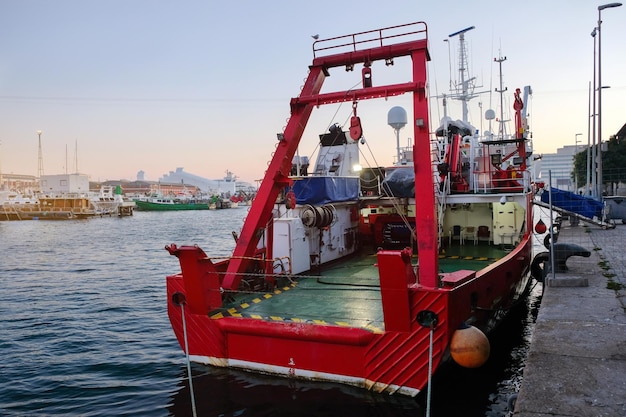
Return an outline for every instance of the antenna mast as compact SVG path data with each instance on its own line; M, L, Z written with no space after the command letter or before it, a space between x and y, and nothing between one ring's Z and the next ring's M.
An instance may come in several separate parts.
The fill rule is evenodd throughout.
M465 40L465 33L476 28L472 26L451 34L450 33L449 38L459 35L459 70L460 82L455 84L456 94L451 97L462 102L462 111L463 121L468 122L468 101L475 97L474 90L475 86L474 83L475 77L469 78L469 75L467 59L467 52Z
M495 91L500 94L500 106L501 113L499 123L499 129L498 136L501 138L505 138L507 134L506 129L506 124L507 120L504 119L504 92L507 91L507 87L504 87L503 82L502 68L502 64L507 58L500 55L498 58L494 58L494 62L497 62L499 65L500 85L500 89L496 88Z

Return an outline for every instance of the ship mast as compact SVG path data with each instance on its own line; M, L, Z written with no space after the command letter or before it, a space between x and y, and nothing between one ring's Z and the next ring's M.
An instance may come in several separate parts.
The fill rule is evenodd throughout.
M494 58L494 62L497 62L499 65L499 79L500 89L496 88L495 91L500 94L500 113L498 137L503 139L507 137L506 124L509 121L504 119L504 94L507 90L507 87L504 87L503 81L502 68L502 64L507 58L500 55L498 58Z
M477 96L474 92L475 87L474 82L476 77L469 77L467 54L467 49L465 39L465 33L476 28L472 26L456 32L449 35L449 38L456 36L459 36L459 69L458 67L460 81L455 83L453 90L454 92L451 97L462 102L462 117L464 122L468 122L468 102Z

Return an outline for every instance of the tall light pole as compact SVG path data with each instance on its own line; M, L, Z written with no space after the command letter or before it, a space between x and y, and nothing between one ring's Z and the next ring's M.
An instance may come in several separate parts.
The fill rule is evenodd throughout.
M575 136L575 151L573 161L574 159L574 165L573 163L574 171L575 189L575 193L578 194L578 186L577 177L578 177L576 169L576 159L578 152L578 144L580 141L578 140L578 136L582 136L582 133L576 133Z
M592 93L595 100L595 95L592 90L591 83L590 81L588 91L588 114L589 112L587 139L586 177L586 187L585 196L591 196L591 182L590 178L591 166L591 154L592 150L591 145L591 117L593 117L595 122L595 115L592 116L591 109L591 101ZM594 124L594 136L595 134L595 123ZM595 63L595 52L594 54L594 65ZM595 39L594 42L595 45Z
M38 136L38 175L41 185L41 180L44 174L42 149L41 138L42 132L43 131L39 130L36 132Z
M622 3L610 3L598 6L598 23L597 27L598 31L598 149L598 187L599 199L602 199L602 152L601 148L602 138L602 95L601 66L601 11L608 8L613 8L622 6Z
M596 137L597 131L596 127L597 113L596 107L597 91L597 79L596 75L597 59L596 55L597 45L596 37L597 33L597 28L594 28L590 35L594 38L593 69L593 110L591 114L592 120L592 145L590 149L591 155L590 169L591 171L591 195L593 198L597 198L597 183L596 176L597 172L596 165Z

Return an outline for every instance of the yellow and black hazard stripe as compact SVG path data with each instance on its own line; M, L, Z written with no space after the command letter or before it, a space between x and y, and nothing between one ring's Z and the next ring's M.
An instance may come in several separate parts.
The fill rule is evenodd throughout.
M469 260L480 261L491 262L498 261L500 258L483 257L473 256L450 255L440 254L438 259L443 259L464 260Z
M227 309L218 309L213 311L209 313L209 318L238 317L244 317L244 313L247 308L254 304L257 304L276 295L282 294L283 292L288 291L295 287L297 283L293 282L288 286L274 289L272 293L266 293L259 297L254 298L245 302L243 302L237 306L231 307ZM255 317L258 315L247 315L247 317L254 318L262 318L261 316Z
M355 327L347 321L329 321L318 319L305 319L294 317L284 317L272 315L264 315L253 313L247 313L246 310L252 305L260 303L265 300L272 298L274 295L278 295L295 287L297 283L293 283L288 286L276 289L271 293L264 294L260 297L257 297L233 307L225 309L218 309L209 313L209 317L213 319L218 319L227 317L246 318L276 322L297 323L302 323L318 325L332 325L346 327ZM375 333L383 333L382 329L370 324L365 326L358 326Z

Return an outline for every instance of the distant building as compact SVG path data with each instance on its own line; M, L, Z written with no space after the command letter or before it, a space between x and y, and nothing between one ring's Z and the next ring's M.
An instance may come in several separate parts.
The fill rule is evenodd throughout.
M222 179L216 180L207 179L184 171L183 167L178 167L175 171L171 171L160 178L161 183L192 185L196 186L205 193L214 194L234 195L239 191L253 189L251 185L246 183L238 182L238 177L228 170L226 170L225 175Z
M131 195L136 196L143 195L147 196L153 194L159 194L176 196L177 195L196 195L200 193L200 189L196 186L176 183L165 183L154 181L140 181L110 180L102 183L91 183L92 190L99 190L101 185L112 186L121 186L122 190L125 195Z
M52 193L76 193L80 194L89 192L89 179L87 175L83 174L73 173L75 174L43 175L40 179L40 191L45 194Z
M30 195L39 190L39 182L37 177L33 175L14 174L0 173L0 190L9 190L18 192Z
M574 168L574 157L577 147L573 145L569 145L557 149L557 153L547 154L543 154L541 159L534 162L535 166L535 178L548 184L549 176L551 176L552 181L550 185L555 188L567 191L574 191L575 185L572 179L572 175ZM582 152L585 148L581 146L577 149Z

